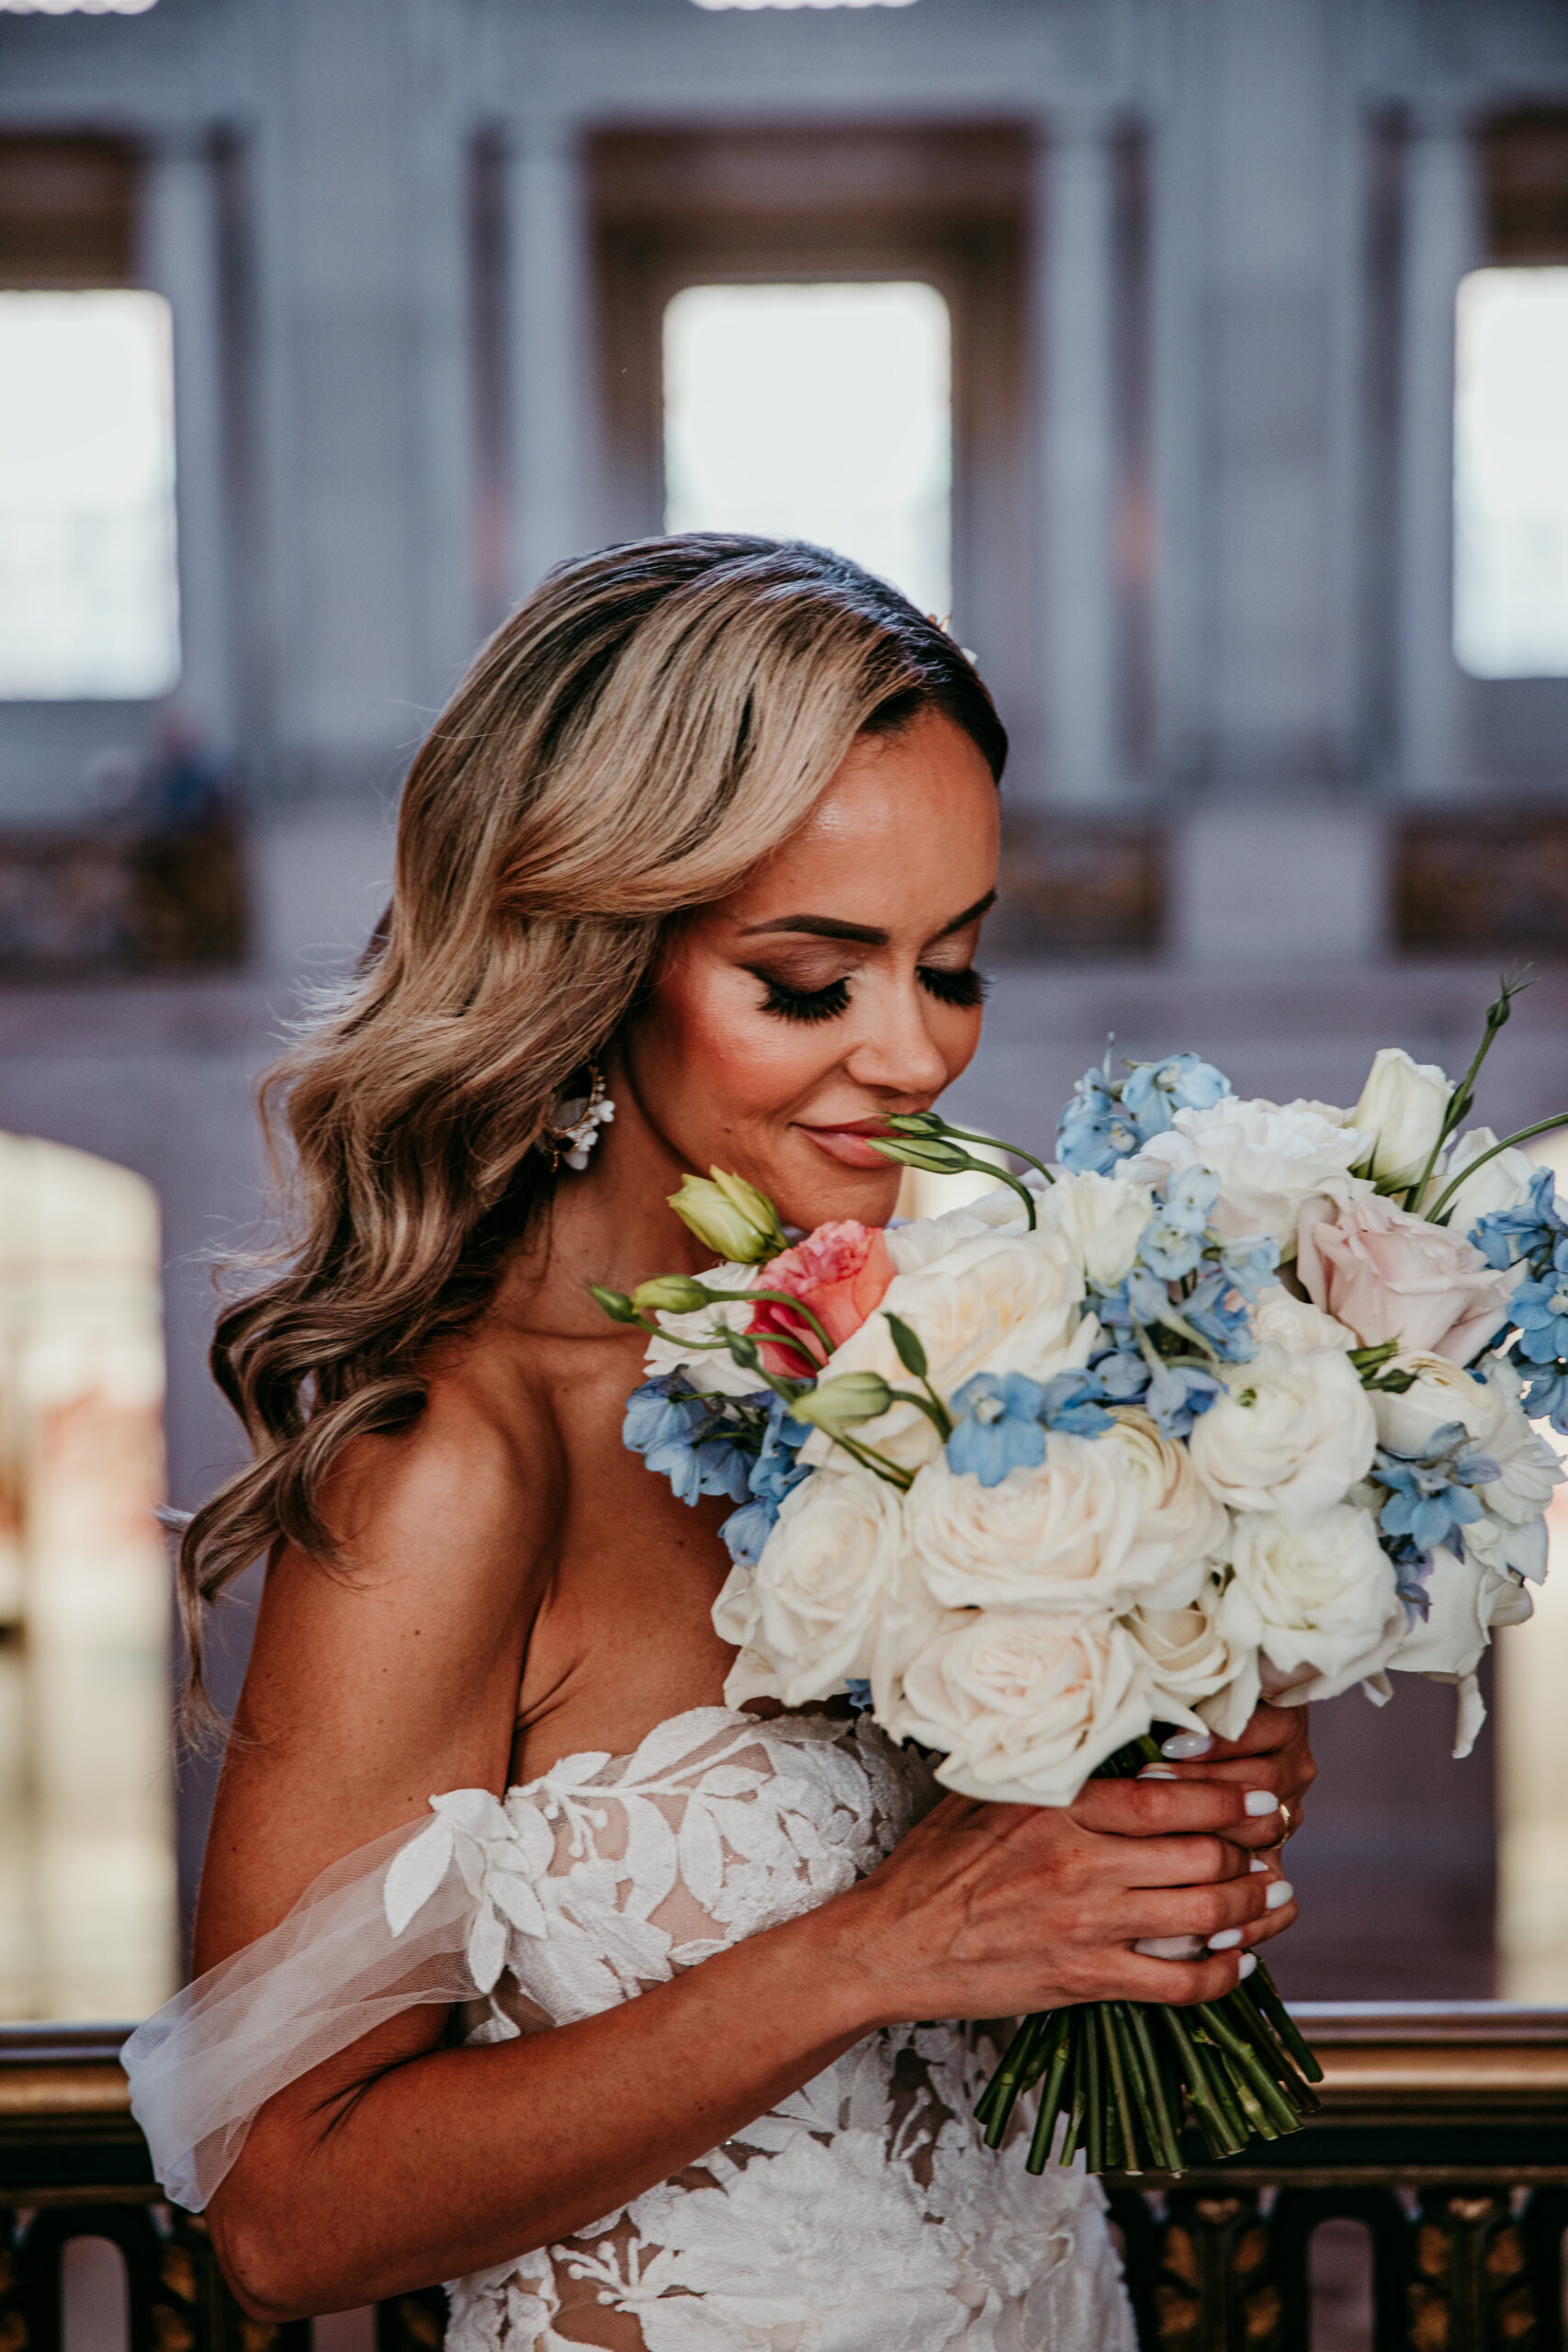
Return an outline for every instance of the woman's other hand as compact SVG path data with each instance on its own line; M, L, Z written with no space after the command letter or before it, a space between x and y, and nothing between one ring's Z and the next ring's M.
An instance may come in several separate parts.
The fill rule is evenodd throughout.
M1179 1731L1165 1743L1163 1762L1145 1773L1190 1783L1200 1781L1268 1789L1280 1803L1277 1814L1246 1823L1230 1836L1249 1850L1249 1872L1264 1888L1270 1906L1262 1918L1242 1931L1244 1948L1268 1940L1292 1924L1299 1914L1285 1868L1285 1843L1302 1826L1305 1801L1318 1769L1312 1756L1307 1707L1278 1707L1266 1702L1258 1705L1239 1738L1230 1741Z

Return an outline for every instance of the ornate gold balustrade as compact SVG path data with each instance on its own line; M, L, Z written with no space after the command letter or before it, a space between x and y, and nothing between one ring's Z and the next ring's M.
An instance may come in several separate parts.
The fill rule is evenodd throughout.
M1568 2224L1568 2012L1486 2004L1400 2007L1308 2004L1296 2011L1325 2064L1322 2114L1295 2137L1168 2183L1151 2176L1111 2183L1114 2215L1122 2231L1144 2352L1315 2352L1307 2262L1314 2231L1333 2218L1363 2223L1372 2243L1375 2352L1563 2352L1562 2238ZM73 2237L108 2237L123 2254L129 2285L128 2352L308 2352L310 2323L268 2329L245 2319L227 2294L199 2222L162 2205L116 2058L123 2029L25 2027L0 2030L0 2352L59 2352L62 2249ZM385 2303L377 2313L378 2352L432 2352L442 2333L442 2298L434 2290Z

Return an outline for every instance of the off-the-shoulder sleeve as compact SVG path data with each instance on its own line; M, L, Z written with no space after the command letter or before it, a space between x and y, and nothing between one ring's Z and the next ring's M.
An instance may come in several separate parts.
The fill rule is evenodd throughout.
M278 2090L400 2013L416 2005L449 2005L491 1992L503 1965L507 1921L526 1932L542 1932L545 1918L521 1861L515 1830L491 1792L470 1789L431 1799L434 1819L395 1830L347 1856L318 1876L277 1927L186 1988L130 2036L122 2052L134 2116L147 2137L158 2178L172 2200L194 2211L203 2209L238 2156L254 2115Z

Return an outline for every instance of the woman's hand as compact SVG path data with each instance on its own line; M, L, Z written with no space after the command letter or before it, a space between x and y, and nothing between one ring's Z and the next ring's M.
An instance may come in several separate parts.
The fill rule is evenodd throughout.
M1267 1917L1267 1876L1250 1871L1247 1844L1279 1834L1279 1814L1266 1769L1248 1777L1245 1764L1232 1779L1089 1780L1072 1806L1055 1808L989 1804L948 1795L872 1875L816 1915L843 1957L860 1975L866 1996L865 2026L934 2018L995 2018L1073 2003L1115 1998L1181 2004L1218 1998L1237 1984L1242 1953L1236 1945L1186 1962L1148 1957L1132 1949L1142 1939L1236 1935L1251 1942Z
M1280 1811L1228 1833L1238 1845L1250 1849L1249 1871L1273 1907L1241 1932L1243 1947L1264 1942L1292 1924L1299 1915L1284 1869L1284 1843L1302 1825L1305 1799L1317 1773L1311 1751L1307 1707L1278 1707L1266 1702L1259 1704L1241 1736L1232 1742L1190 1733L1177 1733L1164 1747L1165 1763L1148 1768L1145 1781L1154 1774L1190 1784L1199 1781L1268 1789L1280 1802Z

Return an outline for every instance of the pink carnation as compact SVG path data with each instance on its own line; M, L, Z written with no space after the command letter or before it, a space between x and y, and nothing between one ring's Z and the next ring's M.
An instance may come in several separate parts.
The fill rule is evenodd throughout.
M759 1287L787 1292L813 1312L834 1350L853 1334L875 1309L895 1276L883 1229L843 1219L825 1224L761 1268ZM782 1303L761 1302L755 1309L748 1332L761 1339L768 1334L799 1335L808 1348L812 1365L822 1362L820 1343L807 1323ZM796 1346L775 1342L761 1347L764 1367L776 1376L802 1376L811 1368Z
M1517 1273L1490 1270L1479 1250L1461 1236L1398 1208L1387 1199L1368 1193L1335 1205L1323 1200L1308 1204L1299 1225L1297 1272L1313 1303L1351 1329L1364 1346L1395 1340L1402 1350L1434 1353L1460 1364L1467 1363L1501 1329Z

